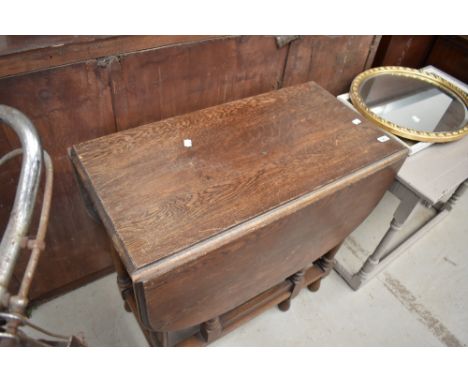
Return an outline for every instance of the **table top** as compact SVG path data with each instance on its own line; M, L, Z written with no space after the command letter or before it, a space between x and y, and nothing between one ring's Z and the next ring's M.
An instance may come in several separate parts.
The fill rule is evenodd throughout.
M71 149L71 158L123 260L130 272L158 261L273 209L396 153L405 151L401 144L392 139L377 140L383 133L369 122L354 125L355 114L314 82L299 85L232 102L120 132L76 145Z
M440 143L434 144L422 151L408 158L403 165L397 175L397 179L414 193L431 204L433 205L444 199L452 193L464 180L468 179L468 137L465 137L458 141L447 143Z

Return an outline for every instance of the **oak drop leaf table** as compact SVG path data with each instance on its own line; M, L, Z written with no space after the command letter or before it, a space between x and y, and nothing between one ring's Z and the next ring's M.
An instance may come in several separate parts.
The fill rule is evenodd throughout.
M114 261L118 276L118 284L127 309L133 311L151 345L205 345L275 304L282 310L288 310L292 300L304 286L316 292L322 279L333 267L335 253L340 244L369 214L392 183L406 156L406 149L393 139L382 139L382 132L370 123L353 124L356 115L314 82L303 84L216 106L116 133L73 146L69 153L87 204L102 221L116 249Z

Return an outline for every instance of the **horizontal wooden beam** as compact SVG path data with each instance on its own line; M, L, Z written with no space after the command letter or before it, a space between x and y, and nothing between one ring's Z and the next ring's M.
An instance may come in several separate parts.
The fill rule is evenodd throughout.
M3 36L0 41L0 77L4 77L41 70L63 65L114 55L120 55L137 51L171 45L209 40L222 37L220 36L192 36L178 35L176 36L50 36L50 40L43 36L38 36L29 38L12 36Z

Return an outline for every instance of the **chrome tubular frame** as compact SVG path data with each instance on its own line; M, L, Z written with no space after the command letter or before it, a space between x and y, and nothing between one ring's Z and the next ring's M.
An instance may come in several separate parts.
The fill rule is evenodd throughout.
M29 303L28 294L41 253L45 247L45 240L52 198L53 178L53 164L47 152L43 151L35 128L31 121L22 113L11 107L0 105L0 122L4 122L12 128L19 137L22 147L11 151L0 158L0 166L7 161L19 155L23 155L20 177L10 218L3 236L0 247L0 346L83 346L84 342L80 338L73 336L68 337L53 333L34 325L24 316ZM31 252L17 295L11 295L8 289L15 265L21 248L28 248ZM45 180L42 204L36 236L32 239L27 236L35 203L41 175L42 163L45 168ZM27 326L55 340L34 339L20 328Z
M0 245L0 308L8 306L8 288L19 253L23 239L27 235L36 198L40 177L43 157L41 145L39 137L33 124L23 113L9 106L0 105L0 121L3 122L13 129L19 138L22 147L23 157L19 182L14 202L9 221L2 238ZM0 159L0 165L18 153L10 152Z

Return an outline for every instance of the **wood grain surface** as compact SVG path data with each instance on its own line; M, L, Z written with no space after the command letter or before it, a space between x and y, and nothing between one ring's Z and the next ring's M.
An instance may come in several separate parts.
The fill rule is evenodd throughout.
M52 157L55 175L50 219L46 237L46 249L40 260L31 291L31 297L44 296L52 290L66 287L71 283L112 268L109 254L111 244L100 224L91 219L84 208L67 154L67 148L75 143L114 132L115 128L110 95L107 72L97 66L95 62L88 62L13 78L0 79L0 102L17 108L26 114L36 126L44 148ZM20 165L20 159L15 163L8 164L0 170L0 178L2 202L0 206L0 231L2 232L8 220L16 189ZM1 126L0 141L2 153L19 146L16 136L11 129ZM37 205L30 233L34 236L42 197L42 183L37 199ZM20 279L28 258L27 251L20 258L16 274Z
M0 77L20 74L93 59L100 57L125 54L137 51L170 45L187 43L216 38L216 36L188 36L180 35L178 36L0 36Z
M338 95L349 91L349 87L354 77L369 67L378 45L379 37L375 36L303 36L299 39L292 42L289 52L283 80L283 86L289 86L310 81L314 81L334 95Z
M76 145L74 149L74 162L83 169L105 215L104 222L108 221L108 231L117 237L124 252L124 262L130 266L130 272L154 262L313 190L386 156L401 150L401 146L392 140L382 143L376 140L382 133L365 122L357 127L350 122L357 116L314 82L206 109ZM193 147L187 149L183 144L183 139L191 139Z
M468 83L468 36L438 36L434 43L430 52L425 61L425 65L432 65L442 70L463 82Z
M93 140L73 146L71 157L133 282L139 318L147 329L159 332L179 331L204 322L217 323L216 317L241 305L306 267L343 241L369 214L391 184L406 155L406 150L394 140L377 141L382 132L366 122L355 126L352 122L356 115L315 83L311 82L216 106ZM186 139L191 139L191 147L183 146Z
M33 296L42 298L60 293L93 278L109 269L109 245L101 227L90 219L84 208L70 165L64 156L69 145L85 140L236 99L270 91L286 84L315 80L332 90L349 85L351 72L360 71L360 67L372 54L376 40L367 36L355 37L306 36L279 49L273 36L54 36L2 36L0 43L0 102L18 108L27 114L39 127L39 132L56 165L54 196L50 234L32 290ZM0 228L5 226L14 195L19 166L19 160L2 167L0 174L1 185ZM7 137L0 136L1 153L19 145L15 137L6 129ZM367 51L362 46L368 42Z
M436 38L435 36L429 35L393 35L395 36L388 35L382 36L381 43L377 51L373 65L374 66L404 66L418 69L424 66L427 56L430 52Z
M118 131L174 116L273 90L279 87L284 69L288 47L278 48L274 37L262 36L240 36L234 37L215 39L194 44L179 45L122 56L119 60L115 60L110 64L112 69L112 86L115 105L116 121Z
M404 66L419 69L428 65L432 65L462 81L468 83L468 43L468 36L444 36L422 35L397 35L395 36L383 36L374 60L373 66Z
M203 248L196 248L181 259L170 258L147 269L144 273L135 275L138 280L137 293L142 320L148 327L158 331L177 331L205 321L230 310L270 288L316 260L347 237L370 213L390 186L404 158L404 153L394 157L384 164L377 163L366 173L336 184L326 192L311 196L305 205L296 209L293 204L284 208L283 216L272 222L257 220L257 224L244 234L232 233L219 248L208 251Z

